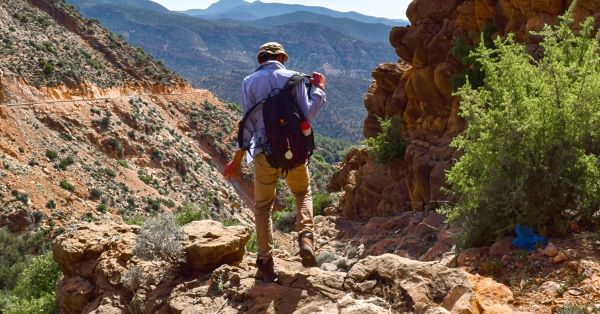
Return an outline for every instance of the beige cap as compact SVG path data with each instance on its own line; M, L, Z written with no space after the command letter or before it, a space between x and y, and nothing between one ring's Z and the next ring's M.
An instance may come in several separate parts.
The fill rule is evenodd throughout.
M266 53L275 55L282 54L283 54L285 58L284 61L285 63L288 59L288 56L284 49L282 45L276 42L270 42L263 44L259 49L258 56L262 53Z

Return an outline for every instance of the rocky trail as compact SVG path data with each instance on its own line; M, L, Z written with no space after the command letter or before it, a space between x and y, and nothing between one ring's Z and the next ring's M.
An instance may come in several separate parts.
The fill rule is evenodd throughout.
M256 254L244 251L244 246L250 237L250 229L242 226L226 227L217 222L207 220L194 222L184 227L185 237L184 241L185 261L175 267L163 262L140 258L133 252L139 227L119 225L112 222L100 222L79 225L58 238L54 246L54 255L66 275L58 286L60 307L66 314L93 311L100 313L119 313L124 309L133 313L552 313L565 308L585 309L589 313L597 312L600 293L600 268L597 257L599 243L595 243L586 251L575 245L573 240L589 237L589 233L575 233L571 239L556 242L555 247L529 253L506 246L506 239L490 247L474 249L455 254L444 237L452 233L439 215L432 213L416 219L410 211L398 217L376 218L365 220L354 220L333 216L317 216L315 220L319 268L303 268L297 255L296 234L275 232L275 264L280 276L279 285L254 279ZM567 260L554 263L551 254L567 255ZM502 261L494 265L494 258Z

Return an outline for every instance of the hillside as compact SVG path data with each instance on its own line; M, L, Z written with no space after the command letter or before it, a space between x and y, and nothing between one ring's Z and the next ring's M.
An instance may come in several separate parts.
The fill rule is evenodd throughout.
M275 40L281 41L290 55L288 67L302 72L321 71L327 75L330 83L328 99L330 105L317 121L316 129L322 134L332 137L351 139L355 141L361 138L362 129L361 122L365 117L363 102L364 93L370 82L370 70L382 60L396 60L392 50L387 44L361 41L344 33L337 32L328 27L310 23L288 24L275 30L255 27L239 22L210 21L176 14L166 14L154 11L122 6L115 1L113 5L97 4L88 0L72 0L86 16L98 19L107 27L133 44L138 45L188 79L193 85L211 90L224 100L240 103L241 80L256 68L255 51L260 43Z
M251 2L247 2L243 0L220 0L204 10L200 9L194 9L181 12L190 15L210 19L227 19L248 21L261 19L267 17L278 16L298 12L307 12L337 18L343 18L350 19L364 23L378 23L390 26L396 26L407 25L409 21L387 19L368 16L355 12L341 12L322 7L291 4L275 3L266 3L259 1Z
M138 48L134 48L98 25L97 21L85 19L70 6L60 1L29 1L20 0L0 3L0 29L3 47L0 51L0 157L3 167L0 171L0 225L19 231L40 227L50 234L58 234L74 222L95 220L104 217L119 221L135 221L162 211L174 212L182 208L201 208L211 216L220 219L233 218L248 222L252 217L244 203L230 184L225 183L217 170L226 160L234 135L234 124L239 114L238 109L223 103L206 91L194 90L188 83ZM241 182L238 188L241 196L249 191Z
M286 27L290 24L307 23L320 25L331 29L343 34L351 34L351 36L366 42L381 42L385 43L389 42L389 34L391 30L391 26L380 23L364 23L348 18L336 18L310 12L306 11L295 12L263 18L255 21L251 21L246 24L259 28L264 28L272 30L277 28Z

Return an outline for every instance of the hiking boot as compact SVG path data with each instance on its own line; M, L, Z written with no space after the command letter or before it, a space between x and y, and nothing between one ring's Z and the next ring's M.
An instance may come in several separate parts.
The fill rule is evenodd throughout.
M266 262L260 259L257 259L256 263L258 271L257 270L256 278L262 280L266 282L278 282L278 277L274 269L274 264L273 259L271 256Z
M312 233L306 232L307 233L300 234L298 238L299 245L300 251L299 253L302 260L302 265L305 267L318 267L314 253L314 238Z

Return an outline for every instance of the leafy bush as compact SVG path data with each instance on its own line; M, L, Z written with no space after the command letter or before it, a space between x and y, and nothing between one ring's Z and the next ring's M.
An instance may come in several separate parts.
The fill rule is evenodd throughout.
M61 274L57 265L54 261L50 252L36 257L31 257L30 253L45 251L44 240L41 234L30 234L22 236L15 236L2 229L0 229L0 274L0 313L57 313L58 311L55 301L55 285Z
M56 283L61 274L57 264L54 262L51 251L43 255L33 258L27 267L20 276L16 286L13 291L16 296L27 299L40 298L50 293L54 293Z
M208 209L206 205L199 206L193 203L187 203L182 205L179 209L175 215L175 219L178 225L181 226L185 225L193 221L208 219L209 218Z
M381 119L380 123L382 131L378 136L366 139L364 142L370 149L370 153L375 162L381 164L398 159L403 159L408 142L402 135L401 126L401 121L397 118L393 118L389 119Z
M46 157L50 159L51 160L56 160L54 159L58 158L58 153L55 151L51 150L47 150L46 153Z
M295 225L296 217L296 213L293 211L278 211L273 214L273 224L275 229L284 232L289 232L293 230Z
M100 189L96 188L91 188L89 192L91 200L92 199L99 199L102 195L102 191Z
M556 314L583 314L588 313L586 309L582 306L581 305L570 302L558 307L556 310Z
M257 251L257 243L256 232L253 232L248 242L247 242L245 247L247 252L251 252L256 253Z
M559 25L545 27L541 34L544 53L540 60L530 56L522 45L515 43L512 35L495 41L495 48L478 47L474 53L486 77L484 86L476 90L467 83L457 94L462 97L461 113L468 123L466 132L451 144L464 154L447 175L451 191L458 200L456 204L443 210L451 222L460 226L463 232L459 242L463 247L484 244L512 231L516 224L526 224L543 234L565 231L572 214L585 218L597 213L600 202L600 127L600 66L599 45L600 33L593 35L593 18L587 19L578 35L569 29L571 19L563 16Z
M41 233L35 233L16 236L7 231L6 229L0 228L0 256L0 290L7 289L12 289L16 285L18 276L25 269L30 253L42 251L48 247Z
M313 216L323 215L323 212L325 208L332 206L333 200L331 197L332 196L328 193L318 193L314 195L313 200Z
M57 168L64 171L65 170L71 165L74 163L74 159L70 156L69 156L65 158L62 158L57 166Z
M62 180L60 183L60 187L68 191L73 192L75 189L74 185L66 180Z
M134 255L139 258L145 260L152 260L156 258L173 263L178 263L183 260L184 254L182 242L185 236L180 226L175 222L175 216L163 214L146 220L141 227L134 246Z

